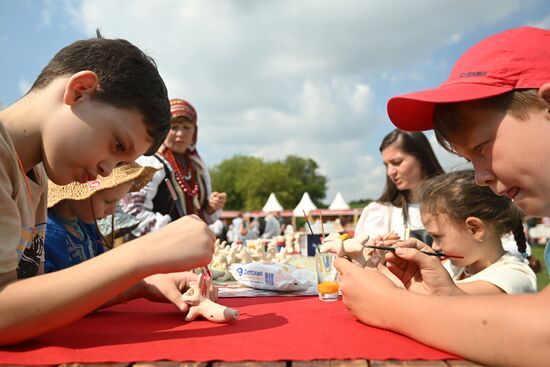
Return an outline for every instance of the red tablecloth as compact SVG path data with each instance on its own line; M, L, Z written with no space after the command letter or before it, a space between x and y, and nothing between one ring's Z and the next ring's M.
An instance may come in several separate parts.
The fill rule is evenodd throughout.
M240 318L232 324L217 324L204 320L185 322L182 315L170 304L161 304L138 300L94 313L67 326L25 343L0 349L0 364L57 364L75 362L87 363L151 361L160 360L191 361L211 361L215 360L232 361L252 360L259 361L328 359L423 359L432 360L457 358L452 355L432 348L395 333L367 326L355 320L340 301L329 303L322 302L316 297L262 297L258 298L244 298L220 299L220 303L238 309L241 313Z

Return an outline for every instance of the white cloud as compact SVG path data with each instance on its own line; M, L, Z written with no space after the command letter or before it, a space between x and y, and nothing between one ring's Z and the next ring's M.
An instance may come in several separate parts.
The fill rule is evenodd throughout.
M57 5L50 0L46 0L43 2L43 6L41 10L41 23L37 26L42 29L50 26L52 22L52 13L55 12L55 6Z
M550 29L550 15L546 15L542 20L528 24L531 26L540 28L545 29Z
M106 37L127 38L156 59L171 96L187 98L196 106L199 116L199 149L210 166L236 154L253 154L269 159L280 159L291 153L314 158L328 177L330 188L326 198L327 204L339 190L349 200L378 196L384 184L384 174L377 149L380 140L391 128L383 107L374 105L388 91L377 88L370 78L385 79L395 86L406 89L410 82L421 83L431 79L427 71L448 70L449 66L445 61L431 59L434 51L462 41L465 31L485 26L505 18L525 5L520 0L502 0L447 2L436 0L412 1L313 0L213 1L84 0L79 6L69 1L67 12L73 17L72 21L91 35L98 27ZM410 69L411 64L422 65L422 69ZM453 162L443 155L442 161Z

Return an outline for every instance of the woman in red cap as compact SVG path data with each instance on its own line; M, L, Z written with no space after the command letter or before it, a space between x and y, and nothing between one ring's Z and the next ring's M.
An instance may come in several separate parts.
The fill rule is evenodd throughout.
M171 128L163 144L157 153L152 156L142 156L136 161L141 165L155 167L159 170L148 185L138 192L129 194L123 201L123 210L140 220L140 225L131 233L138 237L147 233L153 231L178 218L185 215L195 214L202 218L206 223L211 224L218 219L226 199L226 193L211 192L211 182L208 169L196 149L197 139L197 114L195 108L188 102L182 99L171 99Z

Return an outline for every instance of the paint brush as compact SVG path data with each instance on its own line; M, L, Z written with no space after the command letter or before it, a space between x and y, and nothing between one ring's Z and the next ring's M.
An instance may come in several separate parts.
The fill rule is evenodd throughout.
M168 178L165 178L165 182L178 212L180 218L184 216L184 212L178 199L174 188L172 184ZM203 294L203 296L207 296L208 290L208 284L211 280L212 276L208 265L200 269L202 274L205 280L205 285L201 291Z
M429 256L433 256L451 258L464 258L464 256L447 254L437 251L427 251L421 250L419 251ZM368 248L387 251L395 252L396 248L397 247L383 246L378 246L368 245L364 244L363 247Z
M304 209L303 211L304 217L307 224L312 235L314 234L310 223L309 221L306 213Z
M323 220L321 212L319 212L320 221L321 227L321 241L325 240L324 239L325 231L324 232Z
M309 221L306 213L304 209L303 211L304 217L311 233L312 235L314 234L310 223ZM315 249L318 253L319 251L319 246L321 245L314 243Z

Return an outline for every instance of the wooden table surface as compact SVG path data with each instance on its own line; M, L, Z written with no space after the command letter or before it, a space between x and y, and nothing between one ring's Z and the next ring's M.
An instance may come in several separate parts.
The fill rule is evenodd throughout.
M322 360L300 361L271 361L257 362L251 361L229 362L188 362L164 361L123 363L70 363L58 365L58 367L484 367L486 366L465 360L404 360L372 360L356 359L354 360ZM14 365L3 365L0 360L0 367L14 367ZM28 367L46 367L33 365ZM19 364L18 367L27 367ZM46 365L49 367L53 365Z
M122 363L96 363L92 364L72 363L59 365L59 367L483 367L483 365L464 360L431 361L421 360L400 361L392 360L358 360L324 360L302 361L288 361L256 362L246 361L238 362L180 362L168 361L146 362ZM5 365L0 365L0 367L8 367ZM31 366L35 367L41 366Z

